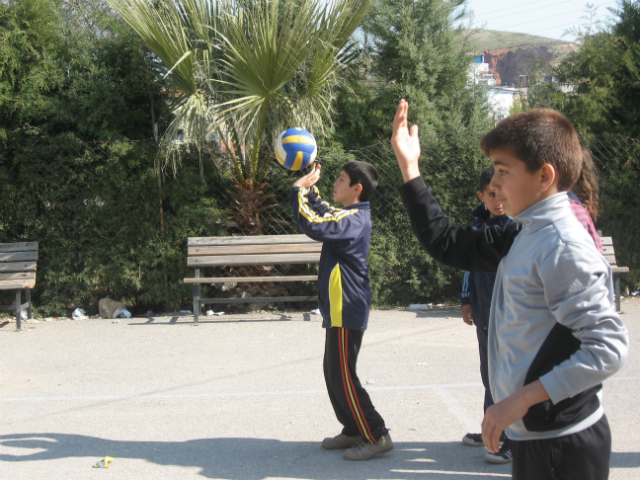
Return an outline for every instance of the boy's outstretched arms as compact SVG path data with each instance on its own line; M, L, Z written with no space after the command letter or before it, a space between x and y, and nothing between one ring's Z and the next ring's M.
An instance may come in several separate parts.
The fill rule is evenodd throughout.
M512 222L503 227L493 226L477 230L452 225L421 176L419 169L420 146L417 126L413 126L409 129L407 119L408 103L402 99L395 116L391 141L405 183L399 190L410 219L413 230L423 249L437 261L451 267L469 271L495 272L502 258L508 251L519 230L518 223Z
M297 180L293 185L290 200L296 222L304 234L317 241L326 242L340 242L357 238L364 227L364 222L361 216L356 215L358 208L342 209L333 207L322 199L318 190L315 185L319 179L321 168L317 163L311 172Z

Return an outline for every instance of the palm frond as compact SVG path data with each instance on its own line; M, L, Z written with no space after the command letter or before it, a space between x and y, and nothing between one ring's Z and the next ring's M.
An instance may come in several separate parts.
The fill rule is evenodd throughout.
M189 30L184 25L178 3L173 1L157 2L150 2L146 0L107 0L110 6L116 10L127 23L134 29L147 45L165 64L171 71L168 80L172 88L184 95L192 95L196 93L195 58L188 53L193 51Z

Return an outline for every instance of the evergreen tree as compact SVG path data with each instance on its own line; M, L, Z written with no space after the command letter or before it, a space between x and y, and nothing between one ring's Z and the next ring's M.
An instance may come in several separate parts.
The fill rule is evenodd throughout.
M365 61L347 84L340 99L341 117L338 121L337 138L346 144L364 145L389 135L390 121L401 98L407 99L411 105L412 123L417 123L421 129L421 136L426 139L438 132L458 130L462 128L487 128L489 118L485 92L469 87L469 66L474 55L473 45L461 22L465 17L465 0L378 0L362 26L368 40L363 51Z
M15 135L62 135L76 137L88 141L130 138L137 139L153 138L152 117L158 116L163 103L159 88L153 84L152 58L136 35L115 17L104 14L93 17L93 21L100 21L100 27L78 28L86 11L74 10L59 0L12 0L0 5L0 120L0 135L6 140Z
M527 108L544 107L555 108L568 116L576 125L580 131L588 136L604 133L616 133L636 137L640 136L640 0L621 0L619 8L611 11L617 16L617 20L608 30L584 35L580 39L580 49L563 61L552 71L558 82L537 85L530 89Z

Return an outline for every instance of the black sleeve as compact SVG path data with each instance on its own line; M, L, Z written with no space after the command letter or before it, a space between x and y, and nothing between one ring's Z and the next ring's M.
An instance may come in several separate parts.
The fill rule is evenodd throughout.
M414 233L425 251L437 261L447 266L468 271L487 272L495 272L501 260L508 252L520 228L518 222L510 222L503 226L494 226L475 229L452 226L431 191L426 185L422 177L418 177L402 185L399 190L410 219Z

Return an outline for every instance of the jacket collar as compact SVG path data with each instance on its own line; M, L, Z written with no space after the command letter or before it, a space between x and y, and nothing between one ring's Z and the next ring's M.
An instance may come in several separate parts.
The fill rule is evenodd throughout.
M364 202L360 202L344 207L343 206L343 210L356 209L368 209L370 208L370 204L369 200Z
M491 215L487 208L485 204L484 203L480 205L473 211L473 213L474 217L479 218L485 221L491 217Z
M561 192L538 202L517 215L513 217L515 221L521 223L523 233L530 233L538 230L550 224L559 219L572 214L568 197L567 192Z
M498 216L493 216L487 208L485 204L483 203L474 210L473 214L476 218L481 220L484 224L489 226L496 225L503 225L509 221L510 217L505 214Z

